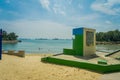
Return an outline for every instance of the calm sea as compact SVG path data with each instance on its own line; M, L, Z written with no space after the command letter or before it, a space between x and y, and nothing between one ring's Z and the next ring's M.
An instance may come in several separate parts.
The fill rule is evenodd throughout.
M21 43L11 44L2 44L2 49L5 50L17 50L15 51L20 50L25 50L26 53L62 53L63 52L63 48L72 48L72 40L22 40L22 42ZM120 49L120 45L98 45L97 44L96 49L100 51L110 52Z

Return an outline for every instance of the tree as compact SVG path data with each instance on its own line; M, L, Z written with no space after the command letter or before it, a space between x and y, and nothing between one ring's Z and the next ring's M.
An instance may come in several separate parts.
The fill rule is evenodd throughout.
M18 37L14 32L8 33L5 31L3 31L2 34L2 39L5 40L17 40Z
M17 40L17 36L18 37L14 32L8 34L8 39L11 40Z
M8 40L7 33L6 31L2 31L2 39L4 40Z
M117 28L117 30L105 32L97 32L96 35L96 40L99 41L108 41L106 42L115 41L113 42L117 41L120 41L120 32Z

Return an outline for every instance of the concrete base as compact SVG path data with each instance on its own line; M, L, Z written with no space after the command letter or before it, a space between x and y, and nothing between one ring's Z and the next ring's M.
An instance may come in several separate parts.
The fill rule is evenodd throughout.
M57 54L59 55L55 55L48 57L42 58L42 61L45 62L57 64L62 65L70 66L74 67L87 69L90 70L97 72L103 73L107 73L111 72L120 71L120 61L116 60L106 57L101 56L99 55L100 56L85 57L77 56L69 55L61 54ZM98 60L102 59L100 60L106 60L107 62L107 64L98 64ZM110 62L111 61L113 62Z

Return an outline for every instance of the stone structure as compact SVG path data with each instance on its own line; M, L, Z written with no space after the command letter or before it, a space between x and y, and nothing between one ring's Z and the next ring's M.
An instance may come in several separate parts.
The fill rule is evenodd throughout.
M4 54L13 55L21 57L25 57L25 51L23 51L21 50L16 53L14 50L8 50L7 52L3 50L2 53Z
M95 29L85 28L77 28L73 29L73 35L75 35L75 39L73 39L73 49L64 49L63 52L65 54L75 55L84 56L89 56L95 54L96 48L95 50L96 46L96 42Z

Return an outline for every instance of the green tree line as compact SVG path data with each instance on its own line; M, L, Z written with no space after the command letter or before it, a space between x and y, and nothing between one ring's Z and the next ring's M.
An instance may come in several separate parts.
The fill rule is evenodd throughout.
M113 42L120 41L120 32L117 28L117 30L105 32L97 32L96 35L96 40L98 41L102 41Z
M17 40L18 37L14 32L8 33L6 31L2 31L2 40Z

